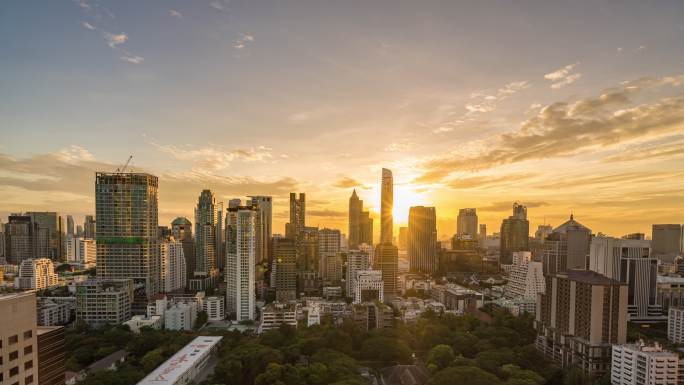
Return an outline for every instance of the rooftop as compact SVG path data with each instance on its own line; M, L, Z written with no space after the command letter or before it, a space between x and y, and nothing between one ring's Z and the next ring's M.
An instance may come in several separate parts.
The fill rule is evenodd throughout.
M611 279L605 276L593 271L585 270L569 270L566 275L570 280L593 284L600 285L617 285L621 284L619 281Z
M201 336L196 338L163 363L139 382L138 385L156 385L171 384L175 383L178 378L196 364L203 356L203 354L209 351L218 344L222 337L218 336Z

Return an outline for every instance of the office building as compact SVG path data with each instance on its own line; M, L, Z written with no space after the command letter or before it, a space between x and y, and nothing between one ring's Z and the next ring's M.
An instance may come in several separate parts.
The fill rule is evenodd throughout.
M186 282L187 282L194 277L195 265L195 244L192 231L192 224L186 217L176 217L171 223L171 234L175 240L182 243L184 257L186 264Z
M371 302L365 302L358 304L354 304L352 307L352 318L355 324L363 331L368 332L377 329L393 328L395 320L392 308L378 301Z
M85 217L83 231L83 237L91 239L95 239L97 234L97 226L95 218L91 215L86 215Z
M590 229L575 220L571 213L570 219L553 230L544 240L542 257L544 266L544 271L545 275L552 275L574 269L587 269L592 235Z
M38 359L38 385L64 385L65 381L65 366L66 360L65 337L65 331L63 326L39 326L36 330L37 337Z
M76 318L80 319L93 327L100 327L108 324L117 325L123 323L131 318L131 308L134 297L134 282L130 279L108 280L101 280L89 280L82 282L76 283Z
M612 344L622 344L626 343L628 290L627 285L594 272L585 270L569 270L546 278L546 286L545 293L539 295L535 323L537 334L536 347L546 358L555 362L563 367L575 367L592 376L601 376L610 370Z
M445 285L433 285L430 290L431 297L433 300L443 304L446 310L454 311L459 314L471 313L475 312L484 305L484 295L481 293L471 289L469 289L459 285L449 283Z
M63 228L61 216L55 212L27 212L26 215L30 217L32 222L37 230L38 238L41 240L37 243L40 245L34 258L48 258L54 261L62 261L63 257L63 242L62 238Z
M164 312L164 325L166 330L193 330L197 317L198 310L201 308L197 302L173 302Z
M276 301L285 302L296 299L297 291L297 252L295 240L286 238L274 238L273 243L273 262L274 286L276 294Z
M665 350L657 343L651 346L647 345L642 341L638 341L637 343L621 345L613 345L612 350L612 360L610 382L613 385L635 385L639 384L650 385L678 385L680 377L680 362L678 353Z
M680 224L654 224L652 227L652 250L653 256L664 262L673 263L678 255L682 255L682 233L683 229Z
M432 274L437 270L437 240L436 217L436 211L434 207L415 206L409 209L407 245L410 271Z
M5 240L5 259L10 264L19 265L23 260L34 258L39 254L38 249L42 250L43 257L47 257L47 237L41 237L44 241L41 248L39 245L38 229L32 221L30 216L17 214L13 214L8 217L8 223L5 224L4 234Z
M259 325L259 334L269 330L278 329L282 325L288 325L295 328L297 327L297 315L300 310L298 304L291 302L287 303L277 302L273 302L263 307L261 313L261 321Z
M513 215L503 220L500 231L500 264L511 264L512 260L512 253L516 251L529 251L529 222L527 219L527 207L515 201L513 205Z
M54 297L38 297L36 310L37 316L37 324L40 326L55 326L68 324L71 320L72 310L75 310L75 297L58 298Z
M382 277L382 272L378 270L357 270L354 279L354 303L360 303L370 301L376 301L384 302L384 285Z
M51 259L44 258L38 259L27 259L22 261L19 267L19 271L18 275L15 279L15 288L23 290L43 290L51 288L58 285L58 276L54 271L54 266Z
M374 269L382 271L382 276L384 288L384 292L383 296L385 301L391 301L394 297L398 295L398 251L397 247L390 243L384 243L378 245L375 250L374 261Z
M590 247L589 269L605 276L628 284L628 313L630 321L652 321L662 319L662 308L657 301L657 278L658 260L650 257L650 241L597 236L592 239Z
M34 293L23 293L0 294L0 340L2 344L0 348L0 384L37 384L39 380L38 374L38 353L36 323L36 297Z
M186 286L186 265L184 253L183 243L172 238L169 240L160 241L160 253L161 267L160 271L161 277L161 292L166 292L183 291Z
M401 226L403 227L399 227L398 244L398 249L401 251L406 251L408 246L408 227Z
M226 319L225 308L225 298L220 296L211 296L205 298L203 302L203 309L207 314L209 321L220 321Z
M363 270L369 270L371 266L370 258L367 252L356 250L350 250L347 254L347 261L345 283L346 296L350 298L355 298L356 276L356 272Z
M96 266L97 256L97 247L95 239L91 239L76 237L68 237L66 243L66 258L67 262L81 264L84 268L88 269Z
M158 292L160 287L159 276L159 249L157 236L158 222L158 177L149 174L139 173L115 173L97 172L96 177L96 194L97 276L98 280L113 280L132 279L136 288L136 302L144 304L148 297ZM86 238L94 236L96 234L86 234Z
M360 244L366 243L367 244L373 244L374 242L373 222L373 218L369 216L371 215L369 211L362 211L360 219L360 233L359 238Z
M226 291L226 309L229 319L239 321L254 320L256 303L255 280L256 236L257 209L253 206L237 206L228 209L226 225L227 256L226 260L225 277L227 286Z
M177 352L170 358L155 369L136 385L183 385L195 383L199 383L200 376L205 373L211 358L218 351L220 342L223 337L219 336L199 336L192 341Z
M256 275L257 293L258 297L262 297L268 285L266 274L270 269L272 250L271 240L272 236L272 196L250 196L249 204L257 208L256 245Z
M219 275L217 258L223 258L221 251L223 248L223 203L217 203L214 195L210 190L206 189L201 192L198 199L198 203L195 209L195 261L193 277L190 281L190 289L196 291L202 291L214 286Z
M67 238L74 237L75 235L75 231L74 220L72 215L67 215L66 222L66 234Z
M341 235L340 230L334 229L325 228L318 230L318 237L319 255L327 255L336 254L341 251Z
M487 229L486 224L480 224L479 227L478 243L481 248L485 248L486 247L487 233Z
M392 244L393 238L393 176L391 170L383 168L382 170L381 191L381 229L380 244Z
M676 276L665 276L659 275L657 278L657 297L656 302L661 305L665 314L667 314L668 309L671 307L679 307L684 306L684 277Z
M457 229L456 233L459 235L469 235L474 238L477 238L478 232L478 219L477 214L475 208L464 208L459 210L459 213L457 219Z
M343 274L343 267L342 254L339 252L334 254L330 253L321 254L320 258L319 267L319 275L322 280L329 283L332 282L338 282L342 280Z
M319 272L319 266L320 251L319 233L318 228L314 227L304 227L297 240L294 238L298 244L298 269L302 272Z
M286 237L297 240L301 239L306 223L305 217L306 209L306 198L305 193L300 193L298 199L296 193L290 193L290 220L288 224L286 224Z
M532 261L532 256L530 252L522 251L513 253L513 260L505 290L505 294L508 298L515 299L528 299L536 301L538 293L544 293L545 287L545 281L541 262Z

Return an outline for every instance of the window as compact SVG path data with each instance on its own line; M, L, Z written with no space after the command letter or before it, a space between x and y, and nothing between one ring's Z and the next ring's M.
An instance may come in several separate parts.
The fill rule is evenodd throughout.
M9 354L9 360L12 361L18 359L19 355L18 356L18 351L14 351Z
M33 362L34 361L30 360L24 363L24 369L27 370L33 368Z
M18 366L16 367L11 368L9 372L10 376L10 377L18 375L19 371L19 367Z
M8 340L10 346L11 345L18 343L18 335L13 335L15 336L10 336Z
M25 378L25 384L28 385L33 383L33 375L31 375Z
M24 355L26 355L32 353L32 345L31 345L24 347Z
M32 330L29 330L24 332L24 339L30 339L32 336Z

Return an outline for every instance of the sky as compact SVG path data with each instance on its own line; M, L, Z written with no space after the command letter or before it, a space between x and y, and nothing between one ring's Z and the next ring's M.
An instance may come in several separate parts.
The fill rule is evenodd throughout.
M46 210L74 215L77 220L94 212L94 172L115 170L132 154L131 170L160 176L159 217L162 226L181 214L191 219L201 190L210 187L221 201L252 195L274 196L274 232L284 232L290 191L307 193L307 225L347 229L348 198L354 188L377 219L381 167L393 169L395 184L395 226L405 226L410 205L436 206L440 239L454 234L458 208L474 207L490 233L497 231L516 200L528 206L531 233L541 224L561 225L570 215L596 232L617 236L639 231L650 235L651 223L684 223L684 1L402 1L180 0L174 1L8 0L0 2L0 219L12 212Z

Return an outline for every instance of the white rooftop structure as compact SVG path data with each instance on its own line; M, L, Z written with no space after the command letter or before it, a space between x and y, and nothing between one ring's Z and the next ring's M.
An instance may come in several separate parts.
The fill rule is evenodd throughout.
M184 347L140 381L137 385L166 385L187 384L193 382L205 367L210 356L217 348L222 337L218 336L201 336L196 338Z

